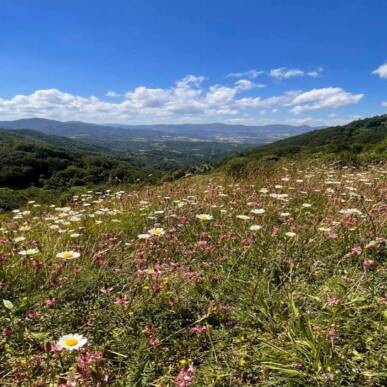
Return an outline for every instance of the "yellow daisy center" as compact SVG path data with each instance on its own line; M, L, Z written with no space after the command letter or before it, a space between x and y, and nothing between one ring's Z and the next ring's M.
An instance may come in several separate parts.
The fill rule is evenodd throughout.
M63 257L66 259L72 258L73 257L73 253L71 252L65 252L64 254L63 252Z
M70 338L66 339L64 343L65 343L66 346L68 346L72 347L78 344L78 340L75 338Z

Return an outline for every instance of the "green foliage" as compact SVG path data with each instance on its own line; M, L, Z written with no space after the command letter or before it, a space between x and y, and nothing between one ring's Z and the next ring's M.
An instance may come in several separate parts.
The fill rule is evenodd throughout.
M242 176L246 174L246 165L247 167L246 159L241 157L236 157L229 161L226 166L227 173L231 176L234 177Z
M245 149L247 145L229 143L202 141L176 140L142 139L122 140L91 138L75 140L69 138L46 134L32 130L0 130L0 187L6 187L20 190L29 187L38 187L48 189L68 189L73 186L91 186L103 184L114 185L125 183L154 183L164 180L171 180L184 176L187 169L235 152L239 149Z
M15 209L20 207L26 203L26 196L23 194L19 192L15 192L14 190L7 188L0 188L0 210L2 210L6 211Z
M93 153L89 150L84 150L85 146L71 140L58 137L45 135L30 131L16 132L0 130L0 187L7 187L17 189L26 188L32 186L53 189L59 189L77 186L95 185L103 183L116 184L124 182L152 182L158 179L163 173L160 169L148 166L139 159L122 159L100 153ZM59 147L62 143L64 147Z

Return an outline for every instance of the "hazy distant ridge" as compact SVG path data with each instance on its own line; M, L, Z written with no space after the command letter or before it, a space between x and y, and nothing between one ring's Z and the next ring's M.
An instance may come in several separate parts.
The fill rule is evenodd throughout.
M187 138L206 140L251 142L258 143L265 143L307 132L316 129L307 125L297 126L278 124L255 126L223 124L224 123L198 124L162 124L140 125L108 124L103 125L74 121L64 122L39 118L31 118L12 121L0 121L0 128L15 130L26 129L38 130L48 134L52 134L70 137L94 137L120 140L124 140L139 137L153 139L188 137Z

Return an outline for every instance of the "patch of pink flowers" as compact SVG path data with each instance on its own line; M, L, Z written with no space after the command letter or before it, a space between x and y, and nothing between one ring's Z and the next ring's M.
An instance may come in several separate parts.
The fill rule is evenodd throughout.
M179 387L188 387L192 385L194 377L195 369L191 366L185 366L180 369L178 374L176 378L176 385Z

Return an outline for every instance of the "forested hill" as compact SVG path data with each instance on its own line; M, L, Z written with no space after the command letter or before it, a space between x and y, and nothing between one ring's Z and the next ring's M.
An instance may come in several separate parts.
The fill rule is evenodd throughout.
M135 158L118 159L104 154L102 148L94 145L90 146L64 137L49 135L31 130L25 130L16 132L0 129L0 187L23 188L33 186L51 188L59 188L83 185L122 181L126 182L149 181L156 178L157 170L146 165L142 161Z
M109 152L109 149L104 147L93 144L87 144L67 137L56 135L51 135L37 130L27 129L21 129L17 131L5 129L0 129L0 142L9 141L15 142L20 141L32 141L47 144L54 146L62 147L67 148L74 150L90 152Z
M227 166L231 172L236 172L247 167L254 167L255 164L266 161L275 160L282 157L296 156L315 157L325 157L351 161L360 161L364 159L370 160L375 159L382 159L387 157L387 115L382 115L355 121L343 126L337 126L317 130L275 142L252 151L243 153L236 157L229 158L220 164Z
M387 135L387 115L383 115L370 118L354 121L346 125L327 128L314 131L279 141L263 148L272 149L284 149L287 147L299 147L299 150L321 151L333 152L345 150L349 150L358 153L373 150L385 140Z

